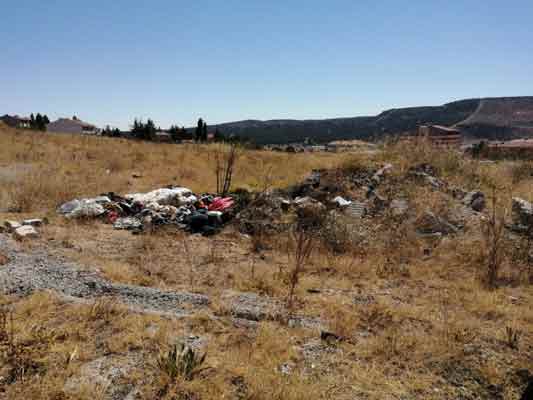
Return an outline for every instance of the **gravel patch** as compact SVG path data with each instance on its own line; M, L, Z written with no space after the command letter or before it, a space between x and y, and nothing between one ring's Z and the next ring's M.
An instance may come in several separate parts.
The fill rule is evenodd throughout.
M163 291L155 288L118 284L105 280L95 272L84 271L79 265L49 256L44 250L22 251L16 242L4 235L0 234L0 253L7 255L8 262L0 268L0 293L24 296L39 290L51 290L71 300L96 299L103 296L117 300L135 311L169 314L176 316L185 316L189 314L188 310L207 306L210 301L208 296L185 292Z

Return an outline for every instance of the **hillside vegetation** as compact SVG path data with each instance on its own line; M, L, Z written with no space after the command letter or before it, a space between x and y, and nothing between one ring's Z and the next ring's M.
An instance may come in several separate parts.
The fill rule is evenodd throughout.
M429 106L402 108L387 110L376 116L314 120L276 120L266 121L248 120L215 125L224 134L237 134L243 137L248 137L260 144L298 142L308 137L320 142L326 142L338 139L352 139L379 140L389 136L400 135L418 128L419 124L435 124L449 126L458 125L466 134L474 137L491 139L495 138L504 139L532 134L533 124L533 97L471 99L456 101L439 106Z

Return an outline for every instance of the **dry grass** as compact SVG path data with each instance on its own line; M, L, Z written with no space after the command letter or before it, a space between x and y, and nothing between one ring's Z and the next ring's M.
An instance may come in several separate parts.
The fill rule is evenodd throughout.
M119 193L150 190L171 184L186 186L197 192L216 191L216 165L221 145L169 145L99 137L83 137L72 135L56 135L12 130L0 127L0 167L25 169L14 182L5 182L0 189L0 198L8 198L11 206L22 211L39 211L54 207L66 200L81 196L94 196L100 193L112 191ZM267 187L283 187L296 182L315 168L326 168L336 166L342 157L331 154L290 154L255 151L246 151L240 156L233 173L233 188L241 187L254 190ZM131 176L135 172L143 176L136 179ZM4 178L0 169L0 182Z
M481 227L469 226L464 234L431 242L416 237L409 222L386 215L373 220L379 236L366 242L345 244L341 251L318 241L298 274L293 294L295 314L321 320L340 340L322 342L318 331L289 326L283 321L260 321L253 329L237 325L228 316L227 304L220 304L223 290L251 291L284 303L290 290L287 274L296 263L287 254L287 236L249 238L229 228L212 239L162 230L150 235L137 236L110 229L109 225L66 222L55 218L42 231L42 238L24 245L41 247L98 270L109 279L125 283L207 293L213 302L209 309L190 318L177 320L153 315L134 313L105 299L89 304L66 303L50 293L38 293L25 298L2 297L6 324L0 319L1 376L16 378L0 381L1 398L80 399L105 398L105 391L80 387L77 394L64 391L65 382L79 374L87 363L105 356L136 358L138 368L125 378L139 387L141 399L188 399L401 399L495 398L520 399L521 382L515 379L518 369L531 368L533 357L533 290L527 279L514 279L528 257L515 262L506 251L499 271L500 283L488 291L480 278L486 268L491 242L484 239ZM0 158L2 167L22 163L32 166L31 172L0 190L16 204L16 186L25 187L18 201L23 210L53 214L53 209L62 199L113 190L119 192L150 189L178 182L199 191L216 189L215 154L212 146L172 146L107 139L39 135L9 131L0 133ZM449 198L426 187L403 184L400 178L410 167L426 161L435 166L441 177L458 186L485 191L490 212L496 196L503 212L513 195L533 200L532 181L525 173L513 181L513 166L507 163L485 164L466 160L453 153L423 147L411 152L401 146L385 147L376 160L394 163L392 178L396 183L386 196L407 198L416 217L428 209L445 218L451 218ZM369 167L368 157L350 154L286 154L243 151L236 166L233 184L260 191L297 182L313 168L349 165L354 169ZM158 355L191 333L207 339L207 356L202 370L189 381L160 372ZM142 178L131 178L132 172L142 173ZM501 386L497 396L489 391ZM488 189L499 182L494 194ZM4 214L19 219L22 214ZM31 181L41 189L32 189Z

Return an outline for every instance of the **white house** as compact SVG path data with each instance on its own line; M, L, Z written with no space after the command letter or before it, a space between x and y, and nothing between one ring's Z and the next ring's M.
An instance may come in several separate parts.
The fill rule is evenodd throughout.
M46 126L46 130L50 132L65 133L70 133L87 134L91 135L98 134L99 131L95 125L79 120L75 115L72 119L64 118L60 118L57 120L50 123Z

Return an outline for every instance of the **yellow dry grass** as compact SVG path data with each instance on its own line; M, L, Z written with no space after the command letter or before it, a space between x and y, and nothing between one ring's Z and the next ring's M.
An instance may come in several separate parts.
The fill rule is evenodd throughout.
M151 143L112 138L20 131L0 127L0 181L5 181L0 188L0 198L23 211L39 211L53 207L62 202L80 196L88 197L111 191L120 193L151 190L171 184L188 187L196 192L216 191L215 160L216 152L221 150L222 145L175 145ZM296 182L315 168L331 168L343 161L341 156L325 153L295 154L254 151L240 151L232 188L245 188L251 190L261 190L272 187L283 187ZM17 179L9 181L4 175L17 174ZM134 178L133 174L139 174L141 178Z
M478 228L469 227L465 234L429 243L413 235L411 226L388 223L386 219L375 219L382 235L361 248L338 254L317 243L304 269L296 289L295 314L323 320L330 330L343 338L340 342L321 341L318 332L288 325L284 320L259 322L254 330L232 322L219 294L225 290L250 291L284 302L288 292L288 271L291 265L284 235L264 239L269 249L257 252L252 239L229 228L212 239L167 231L141 236L113 230L109 225L66 222L56 218L42 230L42 239L26 244L28 250L38 246L97 270L105 277L116 282L206 293L214 300L209 309L183 320L132 312L105 299L87 304L66 303L51 293L37 293L22 299L5 297L1 300L8 319L6 330L21 351L19 359L5 359L10 343L2 341L2 376L7 376L17 362L27 371L11 383L0 379L1 398L81 399L106 398L101 390L80 387L77 394L65 391L65 381L78 374L86 363L104 356L138 357L139 370L126 378L138 387L141 399L189 399L404 399L497 398L490 390L501 387L497 394L505 399L519 399L521 387L516 372L533 366L533 287L517 277L518 265L507 257L502 273L509 282L489 291L482 283L487 246ZM105 191L127 192L152 189L168 184L181 184L199 192L215 189L213 166L215 146L175 146L118 140L6 131L0 133L0 167L31 166L29 172L1 189L6 199L19 201L23 211L53 214L56 204L76 196L92 196ZM485 164L465 159L456 153L437 151L426 146L414 149L397 146L384 146L376 161L394 163L393 178L399 180L391 196L400 195L409 200L417 216L429 209L446 217L450 199L426 187L406 185L399 179L411 166L428 161L444 179L468 190L481 189L491 198L494 192L503 208L508 207L512 195L533 199L528 168L506 163ZM242 151L234 186L262 190L265 186L282 187L298 181L313 168L369 165L368 156L349 154L285 154L254 151ZM171 380L157 365L157 357L173 343L190 334L208 338L206 368L191 381ZM508 330L521 333L516 349L509 341ZM143 175L132 179L133 171ZM191 256L185 254L185 241Z

